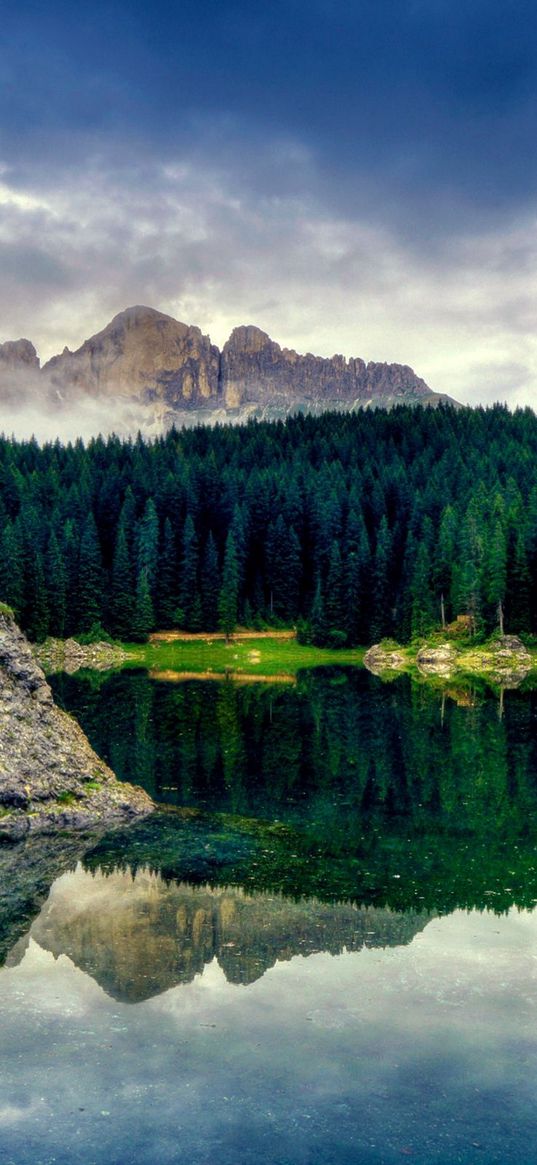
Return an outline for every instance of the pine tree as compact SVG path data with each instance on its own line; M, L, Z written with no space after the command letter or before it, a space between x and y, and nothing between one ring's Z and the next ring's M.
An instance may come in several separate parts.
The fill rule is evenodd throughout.
M77 607L77 625L80 632L87 633L100 626L102 617L103 576L100 545L93 513L90 511L86 519L81 537L78 568Z
M366 642L369 626L369 615L371 580L371 554L367 532L362 514L358 509L358 498L354 492L347 521L346 536L346 557L344 575L345 628L348 642L353 645Z
M443 509L437 540L433 552L432 583L437 601L440 620L444 625L452 616L451 600L453 585L453 567L455 560L457 536L457 516L453 507L449 505Z
M55 532L52 530L48 545L45 566L46 585L49 614L49 634L61 638L65 635L67 607L67 574L65 564Z
M218 625L218 598L220 590L220 580L217 547L212 533L210 530L204 551L201 575L201 590L203 621L203 628L209 631L215 630Z
M192 614L197 592L198 558L199 560L198 540L193 520L189 513L185 522L183 533L180 578L179 607L179 620L181 625L187 629L191 629Z
M430 577L431 569L431 558L430 551L426 543L422 542L418 548L410 584L411 606L411 636L425 636L430 632L435 623L435 617L433 606Z
M131 639L135 642L145 642L154 625L154 613L148 577L146 568L142 568L138 573Z
M110 629L113 635L120 639L130 640L133 627L134 609L133 575L124 523L120 520L118 528L112 568L110 604Z
M506 605L506 618L509 630L513 635L531 630L530 615L530 579L523 531L519 529L515 537L514 549L510 557L508 575Z
M33 569L31 577L27 582L26 594L27 598L27 616L25 628L30 639L37 643L41 642L46 638L49 628L49 615L43 558L39 550L34 556Z
M482 572L484 548L484 531L481 498L472 498L467 510L463 524L460 543L459 558L454 575L455 602L459 613L466 614L470 621L470 630L473 635L481 634L483 627L483 605Z
M270 613L281 619L294 622L298 614L301 576L301 563L300 544L293 528L288 529L281 513L275 523L270 524L267 533L266 558Z
M492 536L486 548L486 553L484 571L484 596L487 621L489 626L499 625L500 631L504 631L504 618L507 583L507 544L505 532L502 522L497 519Z
M233 534L231 530L227 536L224 560L222 582L218 603L219 624L226 637L226 643L233 633L237 622L238 610L239 572Z
M0 600L6 603L14 610L16 617L20 618L24 603L24 578L23 555L19 527L8 520L3 530L0 540Z
M322 646L326 645L328 631L322 587L320 575L318 575L310 614L311 640L315 645Z
M378 532L377 541L373 565L372 619L370 632L372 640L376 641L390 634L392 630L392 616L390 608L390 586L391 538L385 514L382 518Z
M177 557L174 532L170 519L167 517L164 524L163 543L159 566L157 585L157 608L159 625L166 628L174 626L178 602L177 589Z
M331 548L330 553L326 586L325 611L326 621L330 630L343 630L345 623L345 599L343 573L343 568L339 543L334 541Z
M155 602L158 565L159 526L157 512L153 498L149 497L146 503L143 515L137 529L137 575L143 570L145 574L152 601Z

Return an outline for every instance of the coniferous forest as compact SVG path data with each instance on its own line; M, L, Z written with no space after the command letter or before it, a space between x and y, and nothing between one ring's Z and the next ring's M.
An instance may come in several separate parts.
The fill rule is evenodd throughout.
M418 408L294 417L286 421L174 431L154 441L101 438L65 446L0 438L0 599L11 605L29 637L109 634L123 640L143 640L152 629L178 627L193 631L297 624L300 636L320 645L364 645L390 635L405 641L464 614L476 635L492 632L501 618L507 632L537 633L537 416L529 409L514 412L496 405L490 409Z

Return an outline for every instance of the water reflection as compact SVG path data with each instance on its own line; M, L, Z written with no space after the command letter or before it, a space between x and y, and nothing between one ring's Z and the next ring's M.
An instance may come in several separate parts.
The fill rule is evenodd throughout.
M34 839L0 850L0 1010L3 1088L0 1103L0 1147L9 1165L171 1165L391 1165L407 1157L431 1165L473 1162L531 1165L537 1128L537 1039L534 1028L537 951L537 778L534 694L507 693L500 720L497 703L476 690L445 697L402 681L387 686L362 672L300 675L294 688L258 688L190 681L174 686L139 674L55 679L56 692L79 717L96 748L123 774L175 805L130 829L62 840Z
M296 902L279 895L247 895L238 887L216 889L166 881L158 874L142 867L134 875L128 870L89 873L79 866L76 871L60 877L53 885L48 899L24 941L18 943L8 961L11 966L20 960L30 939L56 956L67 955L75 965L89 974L113 999L135 1003L190 981L215 959L229 982L246 985L254 982L276 963L322 951L333 954L370 947L406 945L429 920L430 915L396 914L388 909L360 908L347 903L330 906L308 898Z
M146 673L127 671L106 678L97 673L51 677L56 697L78 717L97 752L107 760L119 776L143 785L157 801L289 822L318 821L344 842L365 810L382 818L404 815L414 829L433 821L480 833L498 819L520 831L529 815L537 813L537 692L505 694L503 718L498 717L498 703L473 688L448 689L448 695L402 677L387 685L361 668L339 668L300 673L295 687L190 681L180 684L153 681Z
M284 958L247 986L228 979L216 956L179 986L164 978L152 986L167 988L151 998L141 979L141 1001L132 1006L133 970L174 961L167 925L161 934L158 909L151 944L147 947L148 924L143 920L141 947L125 877L95 877L93 923L87 874L81 876L83 927L78 931L71 876L59 881L18 962L0 973L3 1075L0 1132L4 1160L21 1165L83 1165L151 1165L158 1163L250 1165L260 1160L291 1165L340 1165L399 1162L405 1156L436 1165L475 1161L530 1164L537 1127L537 1044L533 1025L537 950L537 917L514 909L506 917L462 912L428 922L406 945ZM156 878L138 874L133 892L139 908L145 894L150 918L154 893L166 893ZM107 965L105 946L89 973L76 964L91 961L107 929L112 953ZM171 900L184 903L185 887L173 887ZM121 999L110 998L110 983L120 984ZM113 913L120 913L119 932L114 936ZM101 924L102 891L108 924ZM75 936L62 926L73 919ZM40 942L58 945L52 954ZM97 983L97 970L105 982L105 991Z

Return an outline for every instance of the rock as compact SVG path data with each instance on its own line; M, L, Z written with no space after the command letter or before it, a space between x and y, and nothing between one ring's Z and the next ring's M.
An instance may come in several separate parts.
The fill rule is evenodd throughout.
M406 657L402 650L398 648L385 648L380 644L376 644L369 649L364 657L364 664L367 669L374 674L379 675L387 671L396 671L404 668L407 662Z
M0 967L9 954L15 964L18 960L16 948L19 941L24 950L27 944L27 934L33 918L38 914L46 900L52 882L63 874L73 870L88 850L101 840L106 831L106 825L102 823L93 828L90 833L75 831L63 835L60 847L55 835L27 835L17 843L17 837L11 836L9 844L0 845Z
M65 640L49 638L44 643L33 646L34 656L47 674L60 671L72 674L83 668L89 668L93 670L104 671L117 667L131 658L128 653L113 643L99 642L85 645L72 638Z
M283 348L256 326L236 327L221 352L199 328L187 325L149 307L135 306L117 315L106 327L73 352L66 348L40 369L34 347L26 340L0 346L0 400L12 399L16 378L23 373L23 380L60 412L88 400L135 409L121 414L132 427L165 428L177 424L231 420L238 422L253 417L275 419L297 411L318 412L331 408L348 411L369 407L391 407L398 403L434 405L449 399L436 394L406 365L369 362L339 355L323 358ZM104 425L115 422L103 411Z
M14 839L36 832L52 832L60 828L88 829L98 822L120 823L152 811L153 803L143 790L118 781L110 769L94 752L77 722L54 705L51 691L26 639L9 616L0 613L0 837Z
M427 646L419 650L416 659L419 671L423 674L428 675L435 675L450 678L456 669L456 650L449 644L440 644L433 647Z
M504 635L492 644L487 646L487 666L493 680L505 687L516 687L528 674L532 667L531 655L518 636Z
M482 676L488 680L503 687L517 687L532 669L532 658L526 647L517 636L505 635L489 643L459 652L457 656L457 667L461 671Z

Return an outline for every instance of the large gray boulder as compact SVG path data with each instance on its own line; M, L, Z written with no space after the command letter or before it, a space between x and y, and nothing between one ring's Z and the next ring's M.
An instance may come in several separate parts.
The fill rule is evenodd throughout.
M118 781L110 769L96 754L76 721L56 706L42 670L34 659L30 645L9 614L0 614L0 837L19 838L31 832L48 832L62 828L85 829L99 822L121 823L151 812L154 804L142 789Z

